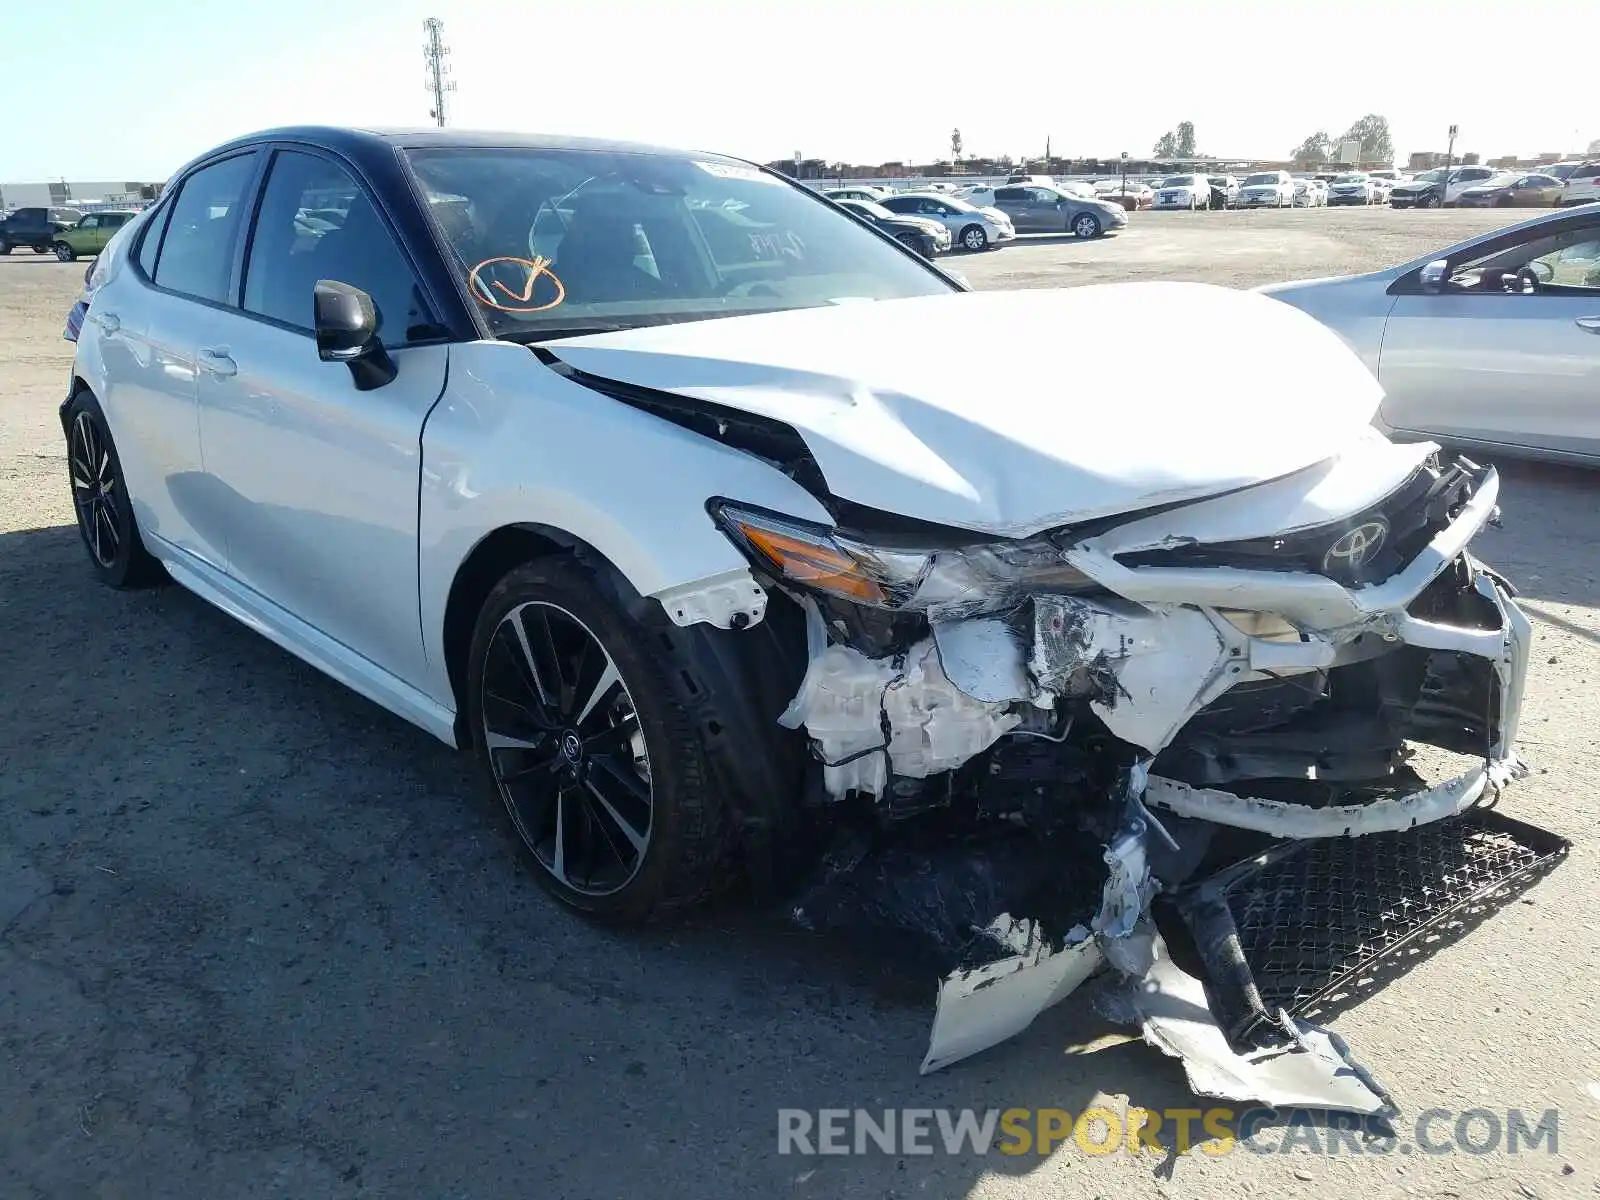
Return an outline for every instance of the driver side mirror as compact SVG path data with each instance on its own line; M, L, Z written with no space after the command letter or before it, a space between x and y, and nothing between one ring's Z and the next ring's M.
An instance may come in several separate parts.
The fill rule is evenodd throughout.
M1421 270L1419 277L1419 283L1424 290L1435 292L1442 290L1449 276L1449 260L1439 259L1427 263Z
M372 390L390 382L397 376L397 368L377 336L379 317L371 297L363 291L348 284L331 280L318 280L314 287L314 320L318 356L322 361L347 363L357 390Z

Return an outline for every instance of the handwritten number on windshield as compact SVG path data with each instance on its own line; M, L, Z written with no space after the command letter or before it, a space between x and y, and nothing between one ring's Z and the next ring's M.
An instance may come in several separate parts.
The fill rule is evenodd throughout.
M550 260L541 256L531 259L503 256L483 260L469 271L469 288L480 303L498 310L516 314L529 314L544 311L559 306L565 299L565 287L550 269ZM541 279L547 279L554 289L553 298L538 302L534 298ZM511 286L497 276L510 275L516 282Z

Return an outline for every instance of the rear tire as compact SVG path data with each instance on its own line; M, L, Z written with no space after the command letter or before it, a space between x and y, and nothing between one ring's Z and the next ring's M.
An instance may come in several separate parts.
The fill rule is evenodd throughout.
M467 664L466 705L473 755L490 793L498 798L542 885L564 904L597 917L628 924L668 917L697 905L732 880L736 833L695 723L673 684L674 655L646 625L626 612L582 561L557 555L514 568L490 591L477 622Z
M52 252L52 245L48 242L33 244L31 248L35 254L40 255L48 254Z
M0 256L5 256L10 254L12 250L12 244L0 237Z
M79 391L68 407L66 429L69 480L79 532L96 574L107 585L121 590L163 583L167 577L161 565L144 547L113 441L96 397L86 389Z

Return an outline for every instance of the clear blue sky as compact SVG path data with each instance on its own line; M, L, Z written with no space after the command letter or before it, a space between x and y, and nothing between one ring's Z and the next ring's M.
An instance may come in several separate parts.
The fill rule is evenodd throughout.
M361 5L335 0L61 0L33 10L42 27L0 39L0 181L163 178L190 156L239 133L290 122L426 124L422 19L443 18L456 81L451 124L631 138L769 159L804 154L862 162L947 155L951 128L961 127L967 154L1040 153L1048 135L1056 154L1146 153L1160 134L1185 118L1195 122L1202 152L1280 158L1317 128L1336 136L1367 111L1388 116L1399 152L1441 148L1452 120L1463 130L1457 148L1492 155L1580 149L1600 135L1593 48L1600 46L1600 0L1100 0L1089 32L1077 20L1088 0L526 0L379 0Z

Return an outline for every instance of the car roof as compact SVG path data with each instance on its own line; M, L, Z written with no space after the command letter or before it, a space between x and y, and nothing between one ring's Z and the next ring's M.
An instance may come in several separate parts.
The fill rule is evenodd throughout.
M358 162L380 155L391 156L396 150L441 147L487 148L527 148L682 156L689 155L716 163L748 165L747 161L723 154L633 142L509 131L474 130L434 127L363 127L302 125L263 129L225 142L198 156L183 168L220 153L274 141L301 142L338 152Z

